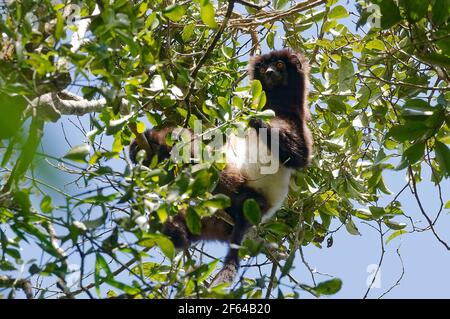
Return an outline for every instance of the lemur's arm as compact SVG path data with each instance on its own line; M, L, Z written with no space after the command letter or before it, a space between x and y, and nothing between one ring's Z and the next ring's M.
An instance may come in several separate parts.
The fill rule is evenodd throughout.
M150 155L147 151L147 158L144 160L143 165L148 166L153 156L157 155L160 162L170 157L170 154L172 147L166 144L166 136L173 133L178 128L174 127L167 127L169 128L155 129L148 129L142 134L148 143L150 148ZM133 163L137 163L136 155L142 148L135 139L130 145L129 151L130 157ZM188 134L192 135L190 130L185 129Z
M255 128L258 134L263 132L259 132L259 129L263 128L267 129L267 145L270 150L273 147L278 147L280 161L287 167L298 169L302 168L308 165L309 161L310 144L309 146L308 143L309 139L305 138L305 132L300 125L296 124L294 121L290 121L279 118L275 118L268 123L265 122L258 118L251 118L249 122L250 127ZM278 134L278 145L272 145L272 138L273 134Z

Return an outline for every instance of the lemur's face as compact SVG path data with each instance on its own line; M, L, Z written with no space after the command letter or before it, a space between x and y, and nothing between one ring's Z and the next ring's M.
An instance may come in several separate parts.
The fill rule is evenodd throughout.
M255 78L261 81L261 82L265 90L271 90L277 87L286 86L288 83L288 74L286 65L284 61L280 60L273 61L262 61L255 66L256 67Z

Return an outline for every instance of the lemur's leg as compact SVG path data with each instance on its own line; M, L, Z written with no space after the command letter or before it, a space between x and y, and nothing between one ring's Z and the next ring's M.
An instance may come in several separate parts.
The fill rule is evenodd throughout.
M152 158L155 154L158 155L158 159L162 161L170 157L171 147L166 144L165 139L167 134L171 134L175 128L164 128L160 130L152 129L147 129L143 134L149 145L151 149L151 154L147 154L147 158L144 160L143 165L148 166ZM130 145L129 150L129 155L132 162L136 164L136 155L141 149L141 148L135 139Z
M240 262L238 252L243 239L247 231L251 225L249 223L243 213L243 208L245 200L252 198L259 204L262 216L268 211L269 206L264 196L249 188L245 187L241 187L237 194L232 198L232 206L227 209L227 211L234 220L234 226L229 240L230 242L230 246L227 255L226 255L223 268L217 274L211 283L211 287L224 282L232 282L238 270Z

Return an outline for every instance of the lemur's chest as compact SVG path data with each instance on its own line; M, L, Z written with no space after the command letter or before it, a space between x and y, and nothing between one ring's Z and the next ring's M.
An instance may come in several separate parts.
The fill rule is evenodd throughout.
M226 161L228 165L234 165L246 178L246 185L263 195L266 199L270 207L268 211L263 216L263 220L270 218L282 205L288 193L289 189L290 178L293 170L286 167L280 161L278 154L278 145L272 145L270 149L266 145L263 134L257 135L255 130L251 129L248 134L242 137L233 136L229 137L225 146L226 154Z

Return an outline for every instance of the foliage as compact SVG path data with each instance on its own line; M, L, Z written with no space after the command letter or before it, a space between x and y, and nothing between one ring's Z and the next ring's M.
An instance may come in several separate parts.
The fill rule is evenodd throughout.
M416 184L422 180L424 166L432 169L431 179L437 186L450 176L450 77L450 5L448 0L378 0L357 2L357 24L349 23L349 8L337 1L308 1L311 6L305 9L289 1L273 1L272 6L259 10L236 3L229 21L224 17L229 1L114 1L70 1L76 10L67 14L67 5L46 1L10 1L1 5L0 30L0 145L2 188L0 195L0 270L14 277L23 266L24 278L36 283L42 275L57 283L62 295L72 298L80 294L105 298L122 294L136 298L209 297L259 298L269 290L279 298L296 298L307 292L317 296L337 293L343 283L337 278L310 287L292 275L301 245L332 246L332 234L344 228L352 235L359 235L358 219L388 229L388 242L397 236L429 229L448 248L433 228L444 206L425 229L418 229L403 211L401 203L389 190L382 174L389 170L401 170L410 178L409 187L416 194ZM129 165L125 152L134 135L127 124L136 123L140 133L146 124L156 127L175 125L193 128L196 120L202 120L203 131L235 129L248 121L249 115L268 116L260 111L265 99L257 82L249 83L244 79L248 58L260 45L272 49L287 46L305 53L311 62L310 124L315 140L313 161L309 169L296 173L286 205L270 220L255 227L253 234L244 241L240 254L251 266L257 254L263 254L278 272L258 278L247 277L244 272L232 291L223 286L208 288L209 276L220 267L220 261L204 257L200 245L186 252L176 251L171 241L160 233L162 223L183 208L188 208L188 227L194 233L200 232L200 219L230 205L227 196L210 194L223 167L218 164L184 165L168 160L159 163L155 158L149 168ZM69 86L75 93L80 88L85 99L105 98L108 106L100 114L90 114L91 132L62 158L40 153L38 147L45 121L55 119L52 113L27 113L34 118L30 125L23 113L32 100L46 92L57 92ZM49 181L38 180L33 175L43 157L61 170L75 174L85 191L79 194L68 194L56 189L66 200L55 202ZM91 18L86 40L77 51L71 50L71 39L80 17ZM82 285L71 290L66 285L69 257L81 265ZM260 220L259 207L249 200L244 213L254 224ZM28 245L38 248L43 253L41 259L26 259L20 249ZM119 112L122 97L130 102L133 111L127 116ZM41 287L40 297L49 298L56 287ZM102 145L102 137L111 137L112 146ZM386 206L379 203L382 198L393 198ZM100 14L93 14L96 3L100 3ZM444 203L448 194L439 193L440 201ZM11 297L17 287L8 286Z

